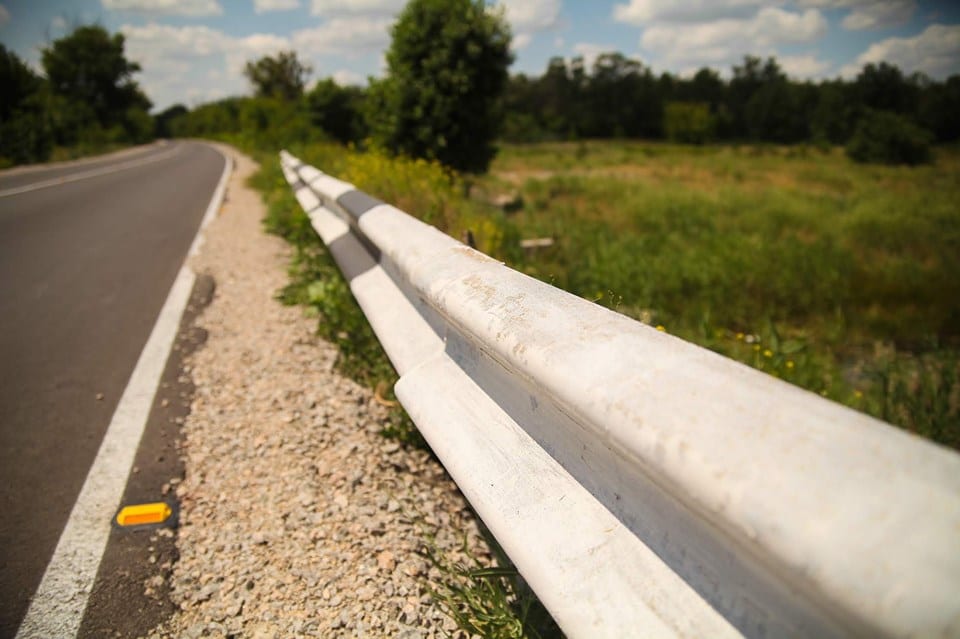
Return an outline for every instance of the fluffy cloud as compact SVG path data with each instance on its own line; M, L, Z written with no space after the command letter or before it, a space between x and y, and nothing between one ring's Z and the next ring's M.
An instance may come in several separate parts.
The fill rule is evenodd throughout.
M198 17L203 16L222 15L224 11L217 0L101 0L102 6L108 10L129 11L143 13L163 15L178 15Z
M833 67L830 63L820 59L813 55L799 55L797 56L778 56L776 59L788 76L800 79L813 79L822 77Z
M406 0L312 0L311 7L311 14L318 16L365 15L372 16L393 16L403 8Z
M614 5L613 16L616 21L631 25L644 27L654 22L707 22L723 18L744 18L751 15L762 6L772 4L763 0L689 0L685 2L678 2L674 0L632 0L627 4Z
M9 12L4 5L0 4L0 27L10 21L10 16Z
M342 86L360 86L366 84L366 78L359 74L349 70L342 69L333 73L332 77L336 83Z
M561 5L560 0L501 0L500 5L505 9L505 16L513 31L513 48L517 50L525 48L537 33L552 30L559 26Z
M937 79L942 79L957 72L958 60L960 60L960 25L947 25L933 24L917 36L906 38L889 38L873 44L851 64L844 67L841 71L842 76L851 77L857 75L865 64L884 61L896 65L906 73L921 71Z
M390 40L389 29L392 23L392 18L386 17L347 16L330 19L317 27L296 31L291 35L295 50L312 55L339 53L356 56L372 53L386 48Z
M591 69L594 63L599 56L604 53L607 53L618 50L614 46L589 43L576 43L573 48L574 52L579 56L583 57L585 68Z
M138 79L157 107L163 108L187 95L193 100L208 99L246 92L247 86L241 72L246 61L290 48L289 39L269 34L254 34L243 37L235 37L205 26L176 26L151 23L143 26L125 25L119 29L126 36L126 52L129 58L140 63L144 70ZM189 88L204 85L202 92L189 93ZM210 78L218 78L217 83L211 86Z
M301 6L299 0L254 0L254 11L258 14L275 11L282 11L298 9Z
M842 26L849 30L879 29L899 26L908 22L918 6L916 0L800 0L801 6L816 7L830 9L849 9L850 11L842 22Z
M804 43L814 41L827 31L827 21L817 9L811 9L798 13L771 7L760 9L753 17L743 19L727 18L701 23L657 23L645 30L641 38L641 45L657 57L658 61L672 67L687 64L716 64L732 62L749 53L775 53L777 45L788 43Z

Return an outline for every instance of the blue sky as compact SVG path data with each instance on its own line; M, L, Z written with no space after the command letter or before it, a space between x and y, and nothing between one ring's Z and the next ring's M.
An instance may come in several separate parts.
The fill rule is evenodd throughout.
M600 51L620 51L659 71L688 74L705 65L725 72L745 54L776 55L789 74L797 78L852 77L864 63L886 60L909 72L920 71L939 79L960 72L960 5L959 1L889 0L547 0L501 0L513 30L516 59L512 71L539 75L552 56L584 56L589 64ZM388 29L405 0L10 0L0 3L0 41L39 69L40 49L78 24L95 22L126 35L128 56L144 67L137 77L158 110L179 102L189 105L250 91L241 73L244 61L285 49L294 49L315 68L313 78L332 76L342 83L364 83L367 77L382 74L384 52L389 44Z

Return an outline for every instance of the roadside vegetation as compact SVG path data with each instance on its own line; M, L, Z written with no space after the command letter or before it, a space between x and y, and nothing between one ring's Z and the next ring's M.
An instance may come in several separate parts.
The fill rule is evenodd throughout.
M389 401L396 376L337 268L295 200L278 167L277 152L283 149L459 238L470 236L478 249L533 277L949 447L960 449L960 152L956 112L960 105L960 75L939 83L883 63L867 65L856 79L801 83L788 79L775 60L747 57L725 81L715 70L703 69L690 78L656 75L640 63L615 53L600 56L591 70L579 60L554 59L541 77L509 76L500 103L489 102L481 115L498 114L500 149L495 156L492 120L473 114L477 128L464 137L460 106L443 83L453 77L457 87L477 76L496 86L499 73L464 69L453 54L431 73L446 80L414 77L424 32L402 22L395 29L388 74L368 88L341 87L327 77L309 89L293 53L247 65L255 95L169 111L161 119L171 135L213 137L231 142L254 156L262 167L252 181L268 202L267 229L288 239L295 248L290 284L277 295L287 303L304 305L319 316L319 333L340 347L339 367ZM449 580L436 586L436 597L465 631L490 637L555 636L558 632L505 558L496 566L455 566L431 556ZM508 65L496 28L437 30L458 39L494 33L484 64ZM425 445L399 406L384 433L413 445ZM404 14L429 25L428 12L461 5L467 0L414 0ZM393 117L397 114L430 114L421 118Z
M37 74L14 53L0 44L0 149L0 168L21 164L71 159L147 142L155 138L155 120L148 113L152 103L132 78L140 69L139 65L125 58L123 34L111 34L98 25L78 26L69 34L53 42L42 51L43 76Z

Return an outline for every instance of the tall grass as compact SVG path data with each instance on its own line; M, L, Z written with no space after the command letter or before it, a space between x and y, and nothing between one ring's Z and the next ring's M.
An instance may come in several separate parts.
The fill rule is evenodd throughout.
M532 255L505 245L501 250L513 266L586 298L666 329L680 336L947 445L960 444L960 416L956 370L960 325L960 158L956 149L941 149L934 165L921 168L866 167L854 164L836 150L807 147L687 147L665 144L596 142L506 146L483 184L487 190L517 190L525 201L522 210L507 220L504 236L552 236L555 247ZM930 401L917 402L918 393L931 394Z
M960 149L940 149L933 165L921 168L870 167L854 164L836 150L807 147L687 147L665 144L590 142L505 147L488 175L469 184L436 164L318 143L289 149L302 159L460 238L469 229L480 249L533 276L832 399L894 423L945 445L960 448L960 155ZM296 248L290 283L279 295L286 303L305 304L320 316L319 333L340 347L340 370L388 395L396 376L341 276L289 191L273 151L255 154L262 167L253 180L268 201L267 229L286 237ZM435 592L463 630L497 636L537 636L540 610L507 562L498 567L449 565L434 557L448 578ZM415 445L425 445L401 409L385 432ZM513 191L523 199L521 210L508 215L487 203L491 195ZM520 249L522 237L555 237L554 246L533 253Z

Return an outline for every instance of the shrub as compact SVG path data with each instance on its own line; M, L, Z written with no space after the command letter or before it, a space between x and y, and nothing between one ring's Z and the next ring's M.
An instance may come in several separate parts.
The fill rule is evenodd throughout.
M664 114L664 131L669 139L681 143L702 144L711 140L715 130L715 121L707 104L691 102L671 102L666 104Z
M855 161L863 163L901 164L914 165L931 162L930 144L932 135L907 119L891 112L868 110L860 119L846 148L847 155Z

